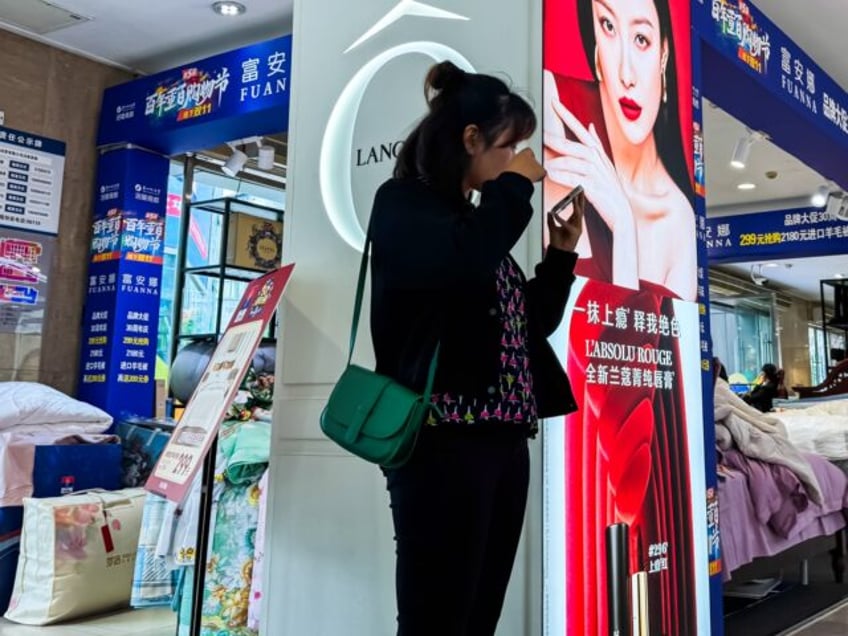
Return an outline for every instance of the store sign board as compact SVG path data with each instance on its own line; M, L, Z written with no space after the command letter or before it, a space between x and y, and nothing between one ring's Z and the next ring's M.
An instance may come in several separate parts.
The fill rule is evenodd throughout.
M155 374L166 204L162 188L167 178L168 162L166 158L135 149L121 149L101 156L91 242L87 296L85 304L79 390L80 399L99 406L116 418L132 415L147 416L152 415L155 392Z
M799 47L755 6L746 0L698 0L693 3L693 22L700 38L722 53L772 93L791 105L807 120L814 122L834 138L848 145L848 94L833 80Z
M181 418L146 485L147 490L179 504L183 502L217 434L219 426L239 389L268 324L273 317L294 267L287 265L254 281L249 284L231 321L212 356L208 365Z
M129 142L167 154L173 154L210 147L232 140L287 130L290 86L291 35L248 46L108 89L104 94L98 141L99 146Z
M808 208L719 217L708 219L705 229L710 264L801 258L845 254L848 250L848 221L838 220L822 209Z
M0 127L0 226L49 234L57 234L59 226L65 157L65 143L16 130Z

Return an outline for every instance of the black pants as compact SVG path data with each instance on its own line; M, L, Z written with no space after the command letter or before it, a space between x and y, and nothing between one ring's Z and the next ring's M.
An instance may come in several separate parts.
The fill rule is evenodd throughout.
M523 524L529 480L529 459L526 433L515 428L493 427L487 428L424 427L412 459L403 468L385 471L390 494L397 550L396 587L398 610L398 636L493 636L499 619Z

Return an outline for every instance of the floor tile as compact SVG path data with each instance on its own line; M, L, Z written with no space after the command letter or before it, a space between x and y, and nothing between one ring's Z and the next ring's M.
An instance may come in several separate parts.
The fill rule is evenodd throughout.
M177 616L168 608L153 608L155 609L132 610L99 616L54 626L38 627L19 625L0 618L0 636L160 636L173 636L176 631Z

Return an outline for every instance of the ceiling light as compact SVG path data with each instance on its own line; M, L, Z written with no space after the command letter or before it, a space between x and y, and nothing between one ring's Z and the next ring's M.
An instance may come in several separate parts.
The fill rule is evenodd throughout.
M813 195L811 200L812 205L818 208L825 207L828 201L829 186L825 184L819 187Z
M756 131L748 131L746 134L739 138L735 145L730 163L732 167L740 170L745 168L753 145L756 142L767 138L765 135Z
M222 168L222 171L229 176L234 177L244 168L247 162L248 158L247 154L240 149L234 148L231 156L227 160Z
M258 148L257 164L259 169L267 171L274 169L275 151L273 146L263 145Z
M747 191L753 190L756 188L756 184L749 182L743 182L745 183L741 183L736 187L740 190Z
M213 3L212 8L215 12L222 16L231 17L242 15L247 11L246 6L238 2L227 0Z
M780 264L779 263L771 262L769 263L767 263L763 264L763 267L766 268L776 268L780 266Z
M838 274L834 274L834 278L836 279L840 279L844 278L844 275L840 273L836 273Z

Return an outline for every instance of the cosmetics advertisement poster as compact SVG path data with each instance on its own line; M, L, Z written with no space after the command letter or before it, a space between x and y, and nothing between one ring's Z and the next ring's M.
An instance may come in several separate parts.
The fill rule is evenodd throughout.
M695 208L690 11L689 0L545 0L543 121L545 166L544 207L548 211L572 189L582 185L586 196L584 233L578 248L577 276L563 322L551 341L571 379L579 412L545 422L545 633L554 636L603 636L614 633L685 635L710 633L709 557L707 553L706 492L697 227Z

